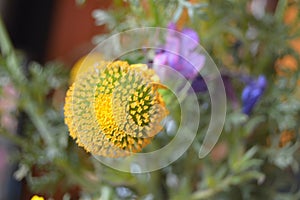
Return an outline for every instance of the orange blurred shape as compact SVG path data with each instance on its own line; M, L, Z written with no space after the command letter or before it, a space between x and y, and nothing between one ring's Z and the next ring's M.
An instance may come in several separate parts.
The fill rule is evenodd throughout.
M279 147L283 147L293 140L295 137L295 135L294 131L283 131L280 136Z
M291 24L296 23L296 27L292 27L295 28L299 28L300 26L299 20L298 17L298 6L296 5L292 5L288 7L285 13L284 20L284 22L288 25L293 25ZM291 40L290 43L291 47L300 54L300 39L298 36L298 38ZM296 21L297 20L299 21Z
M299 55L300 53L300 38L297 38L290 41L291 48L292 47Z
M216 145L212 150L210 154L212 161L217 162L219 162L225 159L228 155L229 148L227 143L225 142L221 142L217 144Z
M293 72L297 70L297 61L294 57L290 55L287 55L282 58L277 60L275 64L275 68L278 75L283 76L287 75L288 72Z
M176 25L178 29L178 30L182 30L186 23L188 22L189 18L188 13L186 8L184 8L179 19L176 24Z
M179 19L176 24L178 29L178 30L182 30L185 26L188 21L189 21L189 17L188 12L186 7L184 7L184 8ZM200 3L200 1L198 0L190 0L188 1L192 4Z
M290 24L294 22L296 20L298 13L298 9L296 5L291 5L293 6L289 6L286 11L284 19L284 21L286 24Z
M200 3L202 1L200 0L189 0L189 2L193 4Z
M53 16L52 23L48 45L47 60L58 59L62 60L69 64L71 64L81 56L85 54L90 51L93 47L91 41L92 37L98 34L106 32L105 26L96 26L93 18L91 14L95 9L107 9L112 3L111 1L99 0L89 0L82 6L77 6L75 0L63 0L61 1L56 1L56 3Z
M289 72L295 72L298 68L298 64L296 58L291 55L286 55L282 58L277 60L275 64L275 68L278 75L282 76L286 76L288 73ZM292 25L295 22L297 27L300 26L299 19L297 18L298 14L298 6L296 5L291 5L286 9L284 19L284 23L288 25ZM300 54L300 39L299 37L289 41L290 46L299 54Z
M146 17L150 17L151 15L150 16L151 12L150 14L151 7L150 9L149 1L145 0L141 0L141 2L140 2L142 7L145 14L146 15L148 16Z

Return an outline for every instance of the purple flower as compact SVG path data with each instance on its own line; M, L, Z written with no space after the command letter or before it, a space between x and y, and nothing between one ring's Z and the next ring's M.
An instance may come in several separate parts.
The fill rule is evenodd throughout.
M228 99L231 104L233 109L237 109L239 107L238 103L238 99L235 92L234 88L231 81L231 77L227 75L223 74L221 74L221 78L222 78L225 89L225 92ZM200 75L199 75L193 80L192 85L192 87L194 91L194 92L198 93L199 92L207 92L208 88L202 76Z
M197 33L192 29L187 29L189 28L184 29L180 32L176 29L176 25L173 23L168 24L168 32L166 38L166 42L163 47L164 51L162 51L156 54L153 61L154 66L159 68L163 65L167 65L171 67L179 72L188 79L194 79L198 74L198 73L205 64L205 56L196 52L195 50L199 44L199 38ZM157 70L158 72L161 70Z
M201 75L198 75L193 81L191 87L192 85L192 90L193 88L194 92L198 93L199 92L206 92L208 89L206 84L205 81Z
M242 96L242 112L245 114L250 115L251 112L255 105L258 101L264 92L265 89L267 85L267 81L265 76L261 75L255 80L253 80L249 81L245 88L243 89Z

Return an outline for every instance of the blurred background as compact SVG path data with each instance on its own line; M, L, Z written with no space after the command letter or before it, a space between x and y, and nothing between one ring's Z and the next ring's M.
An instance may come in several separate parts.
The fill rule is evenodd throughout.
M6 25L12 41L16 48L24 51L30 59L36 60L40 62L44 62L48 60L59 59L66 61L79 58L77 57L84 54L91 48L91 37L105 31L105 27L99 27L95 26L93 18L91 14L94 9L101 8L105 9L109 7L112 2L110 1L92 0L80 6L71 0L60 1L50 0L42 1L42 2L31 0L26 2L17 0L8 1L6 0L1 0L1 14Z
M0 199L29 199L36 194L48 199L145 199L261 199L296 200L300 199L299 150L300 101L299 78L300 29L299 0L251 0L247 1L231 0L148 0L112 0L42 0L0 0L0 13L16 55L4 50L7 40L0 34L1 57L0 62L0 78L1 88L0 109L1 125L0 148ZM226 90L228 104L226 122L219 142L207 158L199 160L197 156L198 147L203 139L203 128L210 118L205 116L201 122L198 137L188 152L171 166L156 172L139 175L119 172L101 165L87 153L77 146L69 136L67 128L64 124L63 108L65 93L69 85L69 76L71 68L79 58L85 55L98 43L112 34L135 27L150 26L166 27L170 21L175 23L179 31L183 28L191 28L199 34L200 42L212 57L220 69ZM242 98L245 88L259 93L258 99L249 103ZM206 103L209 98L205 93L199 93L199 102L203 103L204 114L210 107ZM267 84L262 88L255 82L260 75L266 77ZM155 141L161 144L171 138L165 137ZM16 70L10 60L15 60L20 71ZM250 105L252 113L244 112L245 107ZM54 151L62 152L58 156Z

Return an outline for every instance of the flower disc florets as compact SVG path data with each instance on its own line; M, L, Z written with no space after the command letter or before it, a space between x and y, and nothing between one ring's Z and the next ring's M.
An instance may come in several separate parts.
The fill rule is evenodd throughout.
M153 70L142 64L130 65L126 62L120 61L115 62L100 62L86 70L84 74L79 74L67 93L65 107L65 122L69 128L71 137L75 139L79 145L84 147L84 149L96 155L111 157L118 157L130 155L130 153L139 152L145 147L162 128L160 124L163 118L168 114L163 101L158 91L159 85L159 79Z

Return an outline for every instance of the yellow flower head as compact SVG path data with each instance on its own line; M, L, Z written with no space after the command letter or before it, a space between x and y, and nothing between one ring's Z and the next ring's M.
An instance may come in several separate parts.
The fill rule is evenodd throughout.
M163 118L168 114L163 101L158 91L159 85L159 79L153 70L142 64L130 65L126 62L120 61L114 62L102 62L95 66L90 67L85 73L78 74L75 81L67 92L65 106L65 122L69 128L70 134L77 142L81 146L86 150L94 154L109 157L116 157L127 156L134 152L140 152L153 138L162 128L160 124Z
M42 197L40 197L36 195L35 195L30 199L33 200L44 200L44 198Z

